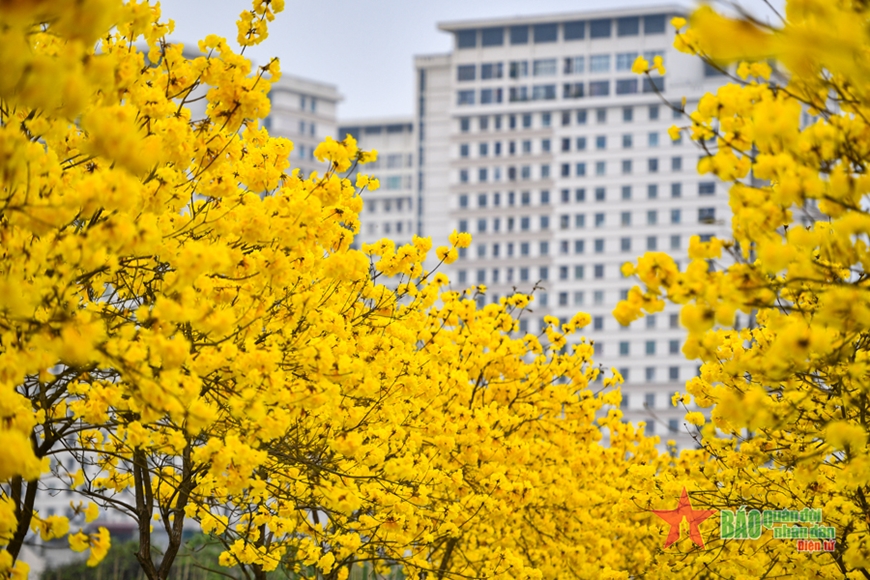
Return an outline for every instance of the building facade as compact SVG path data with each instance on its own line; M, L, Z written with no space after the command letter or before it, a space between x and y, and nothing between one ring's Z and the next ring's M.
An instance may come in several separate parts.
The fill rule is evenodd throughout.
M698 59L675 51L670 19L685 12L680 6L665 6L519 18L505 18L444 23L438 28L454 36L454 49L448 54L416 57L415 137L417 166L415 187L422 204L421 233L442 244L453 229L473 233L474 243L448 271L455 287L486 284L489 300L535 289L532 316L520 322L522 332L540 333L545 314L567 320L578 310L589 312L593 321L585 336L595 342L596 363L619 370L625 379L623 408L627 421L647 421L647 433L675 440L681 449L695 445L683 422L684 410L672 407L671 398L697 371L697 363L685 360L680 350L684 336L675 307L622 328L610 313L634 282L621 276L620 267L647 251L671 252L684 268L689 237L727 234L730 214L726 189L711 176L699 176L694 168L703 152L688 137L672 142L667 132L672 125L686 124L678 110L684 95L690 111L705 92L715 91L724 79ZM638 55L663 58L667 73L644 79L630 70Z
M322 162L316 161L313 154L315 148L327 135L335 138L337 127L337 105L341 98L337 88L333 85L282 73L280 80L273 85L270 93L271 111L264 123L273 136L285 137L293 141L294 149L291 155L291 166L300 168L303 175L307 176L314 171L323 173L325 166Z
M356 120L343 120L338 130L338 140L350 134L357 140L359 147L365 150L378 150L377 160L355 169L364 173L374 175L379 179L380 187L374 191L367 190L363 193L364 205L360 231L355 240L357 248L363 243L372 243L386 237L395 241L397 245L411 242L412 236L420 231L422 216L418 211L421 206L414 187L415 167L414 153L415 135L413 129L413 118L409 117Z

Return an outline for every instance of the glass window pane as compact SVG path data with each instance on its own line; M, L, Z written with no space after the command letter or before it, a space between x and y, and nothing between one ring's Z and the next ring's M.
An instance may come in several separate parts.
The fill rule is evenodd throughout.
M511 26L510 29L510 43L513 45L524 44L528 43L529 30L529 26Z
M504 29L500 27L496 28L486 28L482 30L482 46L501 46L504 42Z
M466 48L473 48L477 46L477 32L476 28L471 30L462 30L457 33L457 47L461 49Z
M599 19L590 21L590 38L607 38L611 37L612 29L611 19Z
M533 26L534 38L534 43L548 43L557 41L558 31L558 24L554 23L550 24L538 24Z

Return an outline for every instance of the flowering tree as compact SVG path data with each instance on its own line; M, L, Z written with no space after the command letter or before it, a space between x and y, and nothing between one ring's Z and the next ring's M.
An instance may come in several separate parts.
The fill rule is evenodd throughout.
M182 46L164 42L172 24L161 24L159 6L133 0L0 3L0 189L0 547L0 578L27 575L19 552L32 531L45 540L67 537L73 550L89 551L88 565L97 565L111 546L108 530L84 531L64 516L40 513L37 493L67 490L80 495L74 509L89 523L106 510L125 514L138 524L138 561L148 579L169 578L187 524L193 521L225 547L219 561L258 579L277 569L309 577L346 578L354 565L368 562L441 578L601 577L646 566L648 530L612 508L656 457L653 443L620 421L616 391L588 388L602 373L591 361L592 345L575 333L589 321L583 313L562 325L552 317L541 336L519 336L517 318L529 309L532 297L518 294L478 309L475 299L484 287L454 292L445 276L422 269L432 241L423 238L398 248L388 241L352 250L365 188L376 189L378 180L361 174L354 185L339 175L376 157L358 149L353 139L327 140L314 151L325 172L304 180L289 167L290 141L270 137L257 123L269 113L268 87L279 77L277 60L255 70L221 38L210 36L199 44L202 57L185 58ZM261 42L282 2L258 0L239 20L239 45ZM452 262L471 236L456 233L435 252L442 263ZM168 546L159 556L151 549L155 528L167 534ZM193 119L189 103L205 98L205 117ZM601 447L599 426L609 427L609 447Z
M730 19L706 7L696 10L688 22L675 18L678 49L701 56L725 72L737 61L733 82L701 98L696 111L686 112L690 126L672 129L673 138L686 129L706 152L697 169L731 183L732 239L690 242L688 267L681 272L666 254L648 254L624 269L642 282L613 312L624 324L658 308L664 299L683 305L680 319L689 332L683 351L688 358L703 360L700 376L689 381L684 399L713 409L710 424L697 411L687 416L698 428L704 450L695 468L685 473L667 469L645 488L639 505L658 505L664 486L670 498L681 484L693 489L695 503L704 507L755 510L822 508L825 525L836 528L836 547L827 553L797 553L792 542L781 540L750 542L716 541L687 557L691 542L663 555L656 568L687 577L714 567L719 578L800 576L825 578L870 577L870 509L867 502L870 461L868 454L868 332L870 325L867 278L870 219L867 209L870 93L867 25L870 13L863 3L788 0L782 21L773 26L745 16ZM738 312L751 323L741 328L734 323ZM711 268L725 253L729 256L723 265ZM644 73L649 63L639 62L636 69Z

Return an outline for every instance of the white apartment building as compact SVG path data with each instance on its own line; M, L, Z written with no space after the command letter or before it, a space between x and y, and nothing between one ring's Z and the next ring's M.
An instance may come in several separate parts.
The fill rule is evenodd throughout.
M668 106L686 96L690 111L702 94L716 89L723 79L698 59L675 51L670 18L686 13L679 5L442 23L438 28L454 36L454 49L448 54L416 57L416 139L418 168L415 186L422 203L422 232L441 244L453 229L473 233L474 243L448 271L456 288L485 283L489 300L537 287L532 316L521 321L521 331L539 332L546 314L566 320L581 309L594 317L586 337L595 341L596 363L619 369L625 379L623 407L627 421L647 421L647 433L675 440L679 448L695 446L683 423L684 410L672 407L670 400L697 371L697 364L681 356L683 334L675 307L622 328L610 313L634 282L621 276L620 265L650 250L673 253L685 267L689 236L727 235L730 216L726 189L712 177L697 175L695 168L702 151L688 138L673 143L666 132L671 125L687 123ZM663 57L667 73L647 80L630 71L637 55Z
M363 243L372 243L386 237L395 241L397 245L411 242L412 236L420 231L422 216L419 212L420 205L414 185L415 167L415 137L412 117L389 118L341 121L336 139L342 139L348 134L353 136L362 150L378 150L378 160L359 167L358 171L379 178L380 188L374 191L366 190L363 195L364 203L360 232L354 242L357 248ZM354 179L355 172L348 176Z
M273 85L269 96L272 108L265 124L272 135L291 139L295 145L291 157L291 166L300 168L305 177L313 171L323 172L326 165L314 159L314 149L327 135L336 138L336 121L337 105L341 98L337 88L333 85L282 73L281 79Z

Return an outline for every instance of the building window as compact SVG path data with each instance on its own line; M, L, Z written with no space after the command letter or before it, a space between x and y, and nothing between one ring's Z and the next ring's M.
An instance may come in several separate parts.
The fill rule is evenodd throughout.
M621 191L621 199L624 200L630 200L632 196L632 190L631 186L622 186Z
M669 367L668 375L668 379L671 381L678 381L679 379L679 367L675 366L670 366L672 367Z
M605 201L606 197L606 189L603 187L599 187L594 190L595 197L595 201Z
M605 224L605 214L603 213L596 213L595 216L595 226L598 227L603 227Z
M469 157L469 145L467 144L460 144L460 157L466 158Z
M681 237L678 235L671 235L670 240L670 249L675 250L676 250L680 249L681 245Z
M601 136L596 136L596 149L602 150L606 148L606 136L600 135Z
M574 268L574 279L576 280L584 279L585 269L583 265L575 265ZM575 302L576 304L576 299Z
M564 163L560 165L560 173L561 177L569 177L570 175L570 164L566 163Z
M652 158L648 159L648 172L651 173L657 173L658 171L658 159L656 158Z
M604 318L601 316L597 316L593 317L593 329L596 330L603 330L604 326Z
M680 352L680 347L679 340L670 340L669 343L669 354L679 354Z
M486 28L481 30L482 46L502 46L504 43L504 29L500 27L495 28Z
M625 148L631 148L633 144L632 134L623 134L622 137L622 147Z
M610 54L599 54L590 56L590 64L589 69L591 73L602 72L610 72Z
M461 49L470 48L475 48L477 45L477 32L476 28L471 30L462 30L457 33L457 48Z
M550 194L549 190L542 190L540 193L540 203L543 205L548 205L550 202Z
M662 93L665 89L665 81L664 77L644 77L642 81L642 93Z
M520 229L523 231L528 231L530 228L530 218L528 217L521 217L520 220Z
M578 177L587 175L586 174L586 166L585 162L580 162L575 165L576 173Z
M587 123L587 111L584 109L579 109L576 114L577 124L578 124L582 125Z
M619 355L622 356L629 356L630 352L630 343L627 341L621 341L619 344Z
M679 209L672 209L671 212L671 223L673 224L677 224L681 223L681 210Z
M621 165L622 170L622 174L630 174L632 171L632 162L629 158L629 160L622 160Z
M651 199L657 199L658 197L658 186L655 184L650 184L647 186L647 190L648 198Z
M541 171L540 176L542 179L546 179L550 177L550 166L548 165L542 165L541 167Z
M710 224L715 223L715 208L698 208L698 219L699 223Z
M624 122L629 122L633 121L633 108L631 107L623 107L622 112L622 117Z
M487 88L480 91L480 103L483 104L502 103L502 88L497 88L493 89L491 88Z
M532 70L533 76L555 76L557 71L556 59L551 58L549 59L538 59L533 61Z
M583 305L584 301L584 292L582 291L575 291L573 294L573 303L576 307L577 306Z
M523 256L529 256L530 254L530 243L528 242L524 242L520 243L520 255Z
M616 95L634 94L638 93L638 80L635 78L628 79L616 79Z
M571 115L570 111L562 111L561 116L561 125L564 126L569 126L571 121Z
M533 90L532 97L533 100L552 100L556 98L556 87L555 83L550 85L537 85L533 86Z
M596 175L601 176L605 175L606 171L606 163L603 161L598 161L595 165L595 171Z
M522 115L522 124L523 128L531 128L532 126L532 115L529 113Z
M604 239L594 239L594 249L595 253L603 253L604 251L605 243Z
M600 279L604 278L604 265L602 264L598 264L594 265L594 276L596 279Z
M575 254L583 254L585 250L585 240L580 239L582 240L575 240L574 243L574 250Z
M468 132L470 129L470 118L464 117L460 119L460 131L463 132Z
M513 45L528 44L529 38L529 26L517 25L519 26L511 26L509 30L510 42Z
M487 168L479 168L478 171L478 181L481 182L486 182L488 179L488 172Z
M634 63L638 56L638 52L627 52L623 53L616 53L616 71L630 71Z
M653 340L648 340L645 344L645 351L646 355L651 356L656 354L656 342Z
M596 111L596 119L597 123L606 123L607 117L607 108L597 108Z
M473 105L475 101L474 96L476 91L472 90L462 90L457 92L457 105Z
M549 268L545 266L541 266L543 267L539 267L539 279L542 280L548 280L548 276ZM542 305L545 306L543 296L545 295L542 295Z
M681 187L681 183L672 183L671 186L671 197L674 198L680 198L681 196L682 189Z
M569 229L570 225L570 216L568 215L564 215L560 216L560 229L565 230Z
M461 183L467 183L469 180L468 170L467 169L463 169L459 171L459 179Z
M609 89L610 85L609 81L606 80L602 81L594 81L589 83L589 97L602 96L607 96L610 94Z
M585 188L580 188L575 190L575 202L584 202L585 200Z
M509 74L510 78L519 78L528 76L528 61L511 61L509 64Z
M586 149L587 141L586 137L578 137L576 140L576 148L578 151L582 151Z
M626 252L632 251L631 250L631 238L627 237L623 237L620 241L620 245L621 251Z
M657 210L648 210L647 213L647 224L650 225L656 225L657 223L657 217L658 215Z
M561 141L561 150L562 152L566 152L570 151L571 138L562 138Z
M659 118L660 109L659 105L650 105L649 108L649 119L652 120L658 120Z
M671 170L676 172L682 170L682 158L680 157L672 157L671 162Z
M457 68L457 81L471 81L475 80L476 76L476 65L471 64L469 65L459 65Z
M559 306L568 306L568 292L560 292L558 295L558 302ZM567 273L567 267L566 269L566 275Z
M537 24L533 26L534 38L534 43L551 43L557 41L558 33L558 24L553 23L551 24Z
M657 249L657 238L654 236L648 236L647 239L646 247L647 251L656 251Z
M496 63L485 63L481 64L481 80L499 79L503 77L503 62L498 62ZM496 29L500 31L502 29Z
M611 37L612 29L611 19L597 19L589 21L590 31L590 38L607 38Z
M531 203L531 196L530 192L526 191L521 193L521 205L525 206L529 206ZM529 218L524 218L527 219Z
M665 15L661 14L662 15L649 15L644 17L644 35L664 34L666 29L665 22Z
M585 226L585 214L575 214L575 218L574 222L575 228L584 228Z
M574 21L570 22L563 23L563 36L564 40L577 40L585 38L585 27L586 25L585 21Z
M526 267L522 267L519 271L520 281L521 281L525 282L529 280L529 269Z
M626 211L621 213L621 225L624 226L630 226L631 224L631 212Z
M540 216L540 229L543 230L548 230L550 224L549 220L550 220L549 216L543 215L545 216Z
M577 56L575 57L568 57L564 59L563 74L579 74L585 72L585 56Z
M539 242L539 255L544 256L550 255L549 254L549 242L547 241L543 241Z
M698 195L713 195L715 192L715 182L700 182L698 185Z
M639 35L640 27L640 17L623 17L617 19L617 36L621 37L626 36L635 36Z

